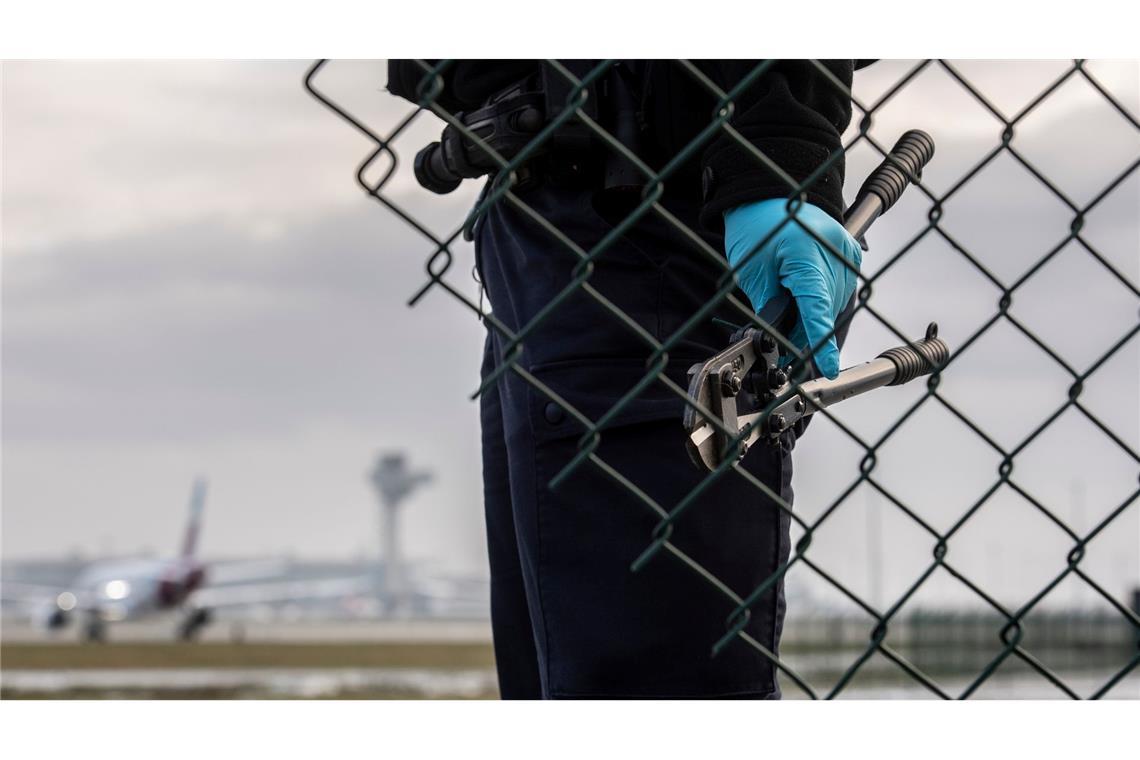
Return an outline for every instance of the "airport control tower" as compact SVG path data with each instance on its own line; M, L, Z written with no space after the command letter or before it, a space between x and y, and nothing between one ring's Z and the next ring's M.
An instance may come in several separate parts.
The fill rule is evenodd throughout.
M428 471L414 472L408 469L404 452L389 452L381 454L369 477L377 491L381 505L381 520L380 524L383 571L377 590L380 601L387 614L392 615L405 613L410 609L408 580L400 545L398 522L398 506L420 486L431 481L434 475Z

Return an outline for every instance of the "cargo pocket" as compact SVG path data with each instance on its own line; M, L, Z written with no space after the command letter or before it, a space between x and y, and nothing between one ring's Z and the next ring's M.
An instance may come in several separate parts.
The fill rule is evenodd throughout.
M611 411L649 372L643 360L634 358L611 358L599 357L560 361L532 368L532 373L571 407L592 422L597 422ZM685 402L663 384L654 380L617 412L604 426L609 429L645 421L674 419L680 428ZM537 441L584 435L588 428L576 416L534 386L528 388L530 411ZM686 369L699 360L671 358L664 373L683 389L687 384Z
M774 676L769 662L745 645L732 647L717 659L709 658L709 648L722 634L733 603L690 568L664 555L640 573L630 573L630 564L651 542L660 517L641 496L652 498L662 509L671 509L706 476L688 461L682 424L683 400L657 381L621 408L600 432L597 457L636 487L636 491L585 461L553 490L547 485L579 452L585 426L536 388L528 391L533 430L538 539L538 562L550 690L555 694L605 696L701 696L772 693ZM747 592L773 571L780 552L777 515L750 486L744 490L740 479L726 478L715 484L679 525L672 542L738 591ZM554 363L532 369L535 376L592 422L601 419L648 372L642 360L593 358ZM767 599L755 608L748 631L765 643L774 642L774 605ZM682 388L689 360L673 359L667 375ZM766 481L780 474L761 465ZM757 464L772 458L757 451Z

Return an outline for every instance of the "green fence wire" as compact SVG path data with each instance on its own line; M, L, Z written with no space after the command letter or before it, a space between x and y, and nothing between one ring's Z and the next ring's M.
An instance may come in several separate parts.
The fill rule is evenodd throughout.
M587 463L624 488L659 519L643 551L630 565L634 573L661 557L671 557L701 577L735 606L720 640L711 643L711 657L736 638L755 648L810 698L836 698L877 652L930 692L942 698L969 698L1012 656L1072 698L1105 696L1140 663L1140 617L1081 568L1088 544L1138 501L1139 486L1086 533L1080 534L1020 485L1014 475L1015 458L1069 409L1077 410L1134 462L1140 465L1140 455L1080 400L1088 379L1140 332L1140 321L1127 325L1110 348L1086 367L1075 367L1009 310L1016 292L1066 246L1074 242L1140 301L1140 289L1083 235L1088 214L1140 167L1138 155L1086 204L1078 205L1016 148L1014 138L1017 126L1069 80L1082 79L1140 134L1138 118L1095 78L1083 61L1077 60L1010 119L949 61L918 62L873 102L862 102L822 64L814 64L824 79L851 99L859 132L843 147L844 153L864 142L884 157L889 149L870 136L874 115L928 67L939 66L1004 126L999 143L940 195L919 181L907 192L923 194L929 203L926 225L899 247L871 277L861 274L854 313L864 312L906 344L910 339L869 303L876 282L928 236L938 236L1000 291L996 311L929 376L925 391L876 440L865 439L825 410L821 411L864 451L857 477L811 522L804 521L780 496L739 466L731 455L676 504L659 504L597 455L607 423L650 386L657 383L696 408L686 391L666 375L670 351L696 326L711 319L714 310L726 304L740 315L740 322L769 329L734 293L734 273L723 256L660 204L665 181L712 140L726 134L787 185L790 212L842 153L836 153L813 174L798 183L733 128L734 98L764 74L775 62L761 62L729 92L721 89L689 61L676 63L718 101L707 127L656 172L584 111L589 85L604 76L615 62L599 61L580 79L556 60L547 62L567 83L566 107L510 161L499 155L437 102L450 61L421 64L424 74L417 91L420 104L385 133L374 131L317 86L326 61L317 61L309 70L303 84L312 96L369 139L375 147L356 169L356 181L370 196L422 235L431 247L425 266L428 281L409 299L412 306L433 289L444 290L505 338L504 362L483 380L476 397L507 371L514 372L585 427L576 455L548 484L553 489ZM444 279L456 260L452 248L474 221L496 203L506 203L525 214L579 260L562 292L528 323L514 333L476 302ZM585 251L536 212L515 191L520 169L563 123L573 119L590 131L600 149L621 153L645 177L640 203L596 245ZM715 295L675 333L659 341L590 285L594 262L643 216L656 215L677 229L724 272ZM600 418L591 419L517 363L523 343L540 322L577 291L589 295L644 344L647 358L644 376ZM945 204L1003 152L1018 162L1072 212L1069 232L1012 282L1005 281L940 224ZM876 454L925 404L941 405L1001 458L995 481L948 529L940 532L875 478ZM1017 444L1008 449L939 392L940 376L997 324L1004 321L1038 347L1072 378L1067 397ZM748 480L803 530L787 561L757 587L738 594L670 540L675 530L683 529L682 516L713 483L732 472ZM810 569L873 619L866 645L828 690L815 688L785 660L745 632L751 608L797 563ZM819 528L863 484L871 487L930 536L933 557L905 591L883 610L873 606L811 558L808 551ZM951 539L1001 489L1011 489L1067 534L1072 543L1059 573L1016 609L1001 604L947 558ZM500 168L468 216L446 236L437 236L384 191L400 163L392 144L423 111L430 111L493 156ZM960 692L952 694L886 639L901 610L940 567L967 588L991 611L1001 648ZM1079 694L1023 645L1027 616L1069 575L1079 579L1116 611L1132 632L1133 642L1119 669L1088 694ZM389 164L376 181L365 177L384 157ZM716 424L707 408L697 411Z

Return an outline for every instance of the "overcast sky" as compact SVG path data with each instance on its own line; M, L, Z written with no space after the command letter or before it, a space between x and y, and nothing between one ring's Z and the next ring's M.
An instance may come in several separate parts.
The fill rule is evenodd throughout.
M434 293L412 311L404 303L423 281L427 242L361 192L352 177L370 145L302 91L305 62L4 63L3 72L3 548L5 558L174 548L192 476L202 472L212 481L202 548L214 557L291 552L299 556L353 557L378 551L376 502L364 476L380 450L405 448L414 464L435 468L438 481L407 504L407 553L456 569L483 572L477 406L467 398L476 385L483 328L443 293ZM1073 214L1011 157L1003 154L947 203L941 226L1001 278L1011 281L1066 236ZM1077 76L1018 125L1013 146L1080 206L1140 156L1140 133ZM1046 355L1007 324L1000 324L953 364L941 391L1004 446L1012 447L1065 400L1070 378ZM1077 245L1070 245L1015 295L1012 311L1081 372L1136 323L1138 299ZM999 458L962 424L932 403L881 450L876 476L939 529L949 527L994 481ZM1016 481L1076 528L1087 530L1137 488L1138 464L1071 410L1016 460ZM1004 488L951 543L950 560L1015 605L1064 567L1068 539L1026 502ZM994 313L1000 292L947 244L930 236L881 280L872 303L915 336L934 318L952 347L958 346ZM1002 125L935 64L876 115L872 135L886 145L911 126L934 134L939 152L923 178L936 193L947 189L999 141ZM901 592L929 561L932 543L888 503L857 493L820 529L811 556L862 592L873 592L867 546L882 545L883 595ZM860 451L829 423L821 422L797 449L796 508L807 518L819 514L856 475ZM1135 173L1089 215L1082 235L1134 285L1140 280L1140 177ZM1140 449L1140 340L1135 339L1088 382L1082 400L1134 450ZM410 108L385 93L382 62L344 62L328 66L321 82L380 132L390 130ZM405 162L390 191L439 233L457 225L478 188L472 183L443 200L415 187L408 159L439 130L427 116L396 147ZM1014 115L1067 64L964 62L955 66L1005 114ZM1140 505L1134 504L1090 548L1083 566L1117 594L1140 579ZM872 272L921 227L929 204L913 190L872 233L864 265ZM883 391L841 406L840 417L871 438L922 390L918 386ZM1140 110L1137 62L1093 63L1088 67L1134 117ZM853 327L844 363L862 361L898 341L866 316ZM888 61L856 74L856 96L872 102L913 64ZM849 157L847 200L878 158L863 146ZM922 604L966 598L954 583L938 581L919 594ZM474 297L470 250L461 247L453 282ZM1054 600L1092 600L1066 584ZM868 532L868 509L880 514L881 536Z

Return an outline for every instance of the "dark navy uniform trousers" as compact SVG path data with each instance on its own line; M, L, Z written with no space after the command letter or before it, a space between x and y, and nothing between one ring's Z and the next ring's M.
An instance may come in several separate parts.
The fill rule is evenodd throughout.
M493 637L501 695L505 698L779 698L772 662L738 638L715 658L710 653L735 605L727 597L666 550L635 574L629 564L650 544L659 516L587 461L553 491L547 484L577 452L583 426L512 370L482 396L481 412L485 506L490 561ZM519 364L589 418L596 421L644 376L650 348L588 295L579 291L557 306L525 340ZM706 260L684 236L651 213L600 256L588 282L652 336L669 337L711 297L720 269ZM685 511L670 541L743 597L773 573L789 553L788 516L739 474L730 472ZM578 259L549 233L503 199L492 208L476 229L476 261L496 318L517 332L568 286ZM689 462L681 420L684 402L655 382L603 429L597 455L664 508L672 508L707 475ZM590 190L547 183L518 195L543 218L587 251L613 228L594 207ZM686 388L686 369L728 345L726 331L705 319L670 355L668 375ZM742 462L749 471L791 503L790 440L782 446L756 446ZM766 647L777 652L784 611L782 585L755 603L746 632ZM490 329L482 372L490 372L503 361L505 338ZM670 210L696 231L697 203L665 202ZM708 243L719 252L723 241L710 235Z

